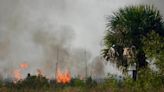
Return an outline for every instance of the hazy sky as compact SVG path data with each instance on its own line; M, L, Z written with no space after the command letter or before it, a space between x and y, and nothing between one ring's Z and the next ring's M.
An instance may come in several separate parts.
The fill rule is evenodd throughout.
M164 6L164 0L0 0L0 67L3 68L2 72L7 71L9 67L16 67L16 65L22 62L26 62L32 64L31 69L27 71L32 71L41 65L48 60L50 61L54 59L52 50L54 50L53 46L58 47L62 49L64 48L63 53L66 52L72 51L77 53L77 49L86 49L91 57L92 62L93 58L100 54L100 51L102 47L102 40L105 32L106 16L111 15L115 11L122 7L130 5L145 4L153 4L160 10L163 15L164 11L163 4ZM110 71L116 70L109 65L106 69ZM70 54L73 55L75 54Z

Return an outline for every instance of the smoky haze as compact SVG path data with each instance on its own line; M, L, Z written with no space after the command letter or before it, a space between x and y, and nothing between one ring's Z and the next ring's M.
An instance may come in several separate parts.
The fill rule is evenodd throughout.
M4 78L12 77L13 70L18 68L20 63L28 63L30 67L22 71L23 77L28 73L36 74L36 69L42 69L45 75L53 77L55 73L56 63L58 63L62 70L69 69L72 75L77 76L81 74L81 76L85 76L86 62L87 60L88 70L88 74L92 75L96 77L102 77L108 72L114 71L113 73L121 74L120 72L108 63L107 65L104 65L103 61L100 57L100 51L102 47L102 40L104 35L105 27L106 16L110 15L119 8L130 5L143 4L153 4L159 9L160 9L162 14L164 14L163 6L164 2L163 0L0 0L0 75Z

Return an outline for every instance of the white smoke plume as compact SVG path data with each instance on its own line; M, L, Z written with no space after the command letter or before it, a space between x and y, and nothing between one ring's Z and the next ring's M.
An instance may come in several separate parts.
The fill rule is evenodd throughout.
M106 72L114 71L118 71L110 65L106 70L106 66L96 60L93 59L100 54L101 47L101 43L104 35L105 27L106 16L110 15L116 10L122 7L130 5L143 4L154 4L164 15L163 4L163 0L0 0L0 73L4 78L11 77L13 69L18 68L20 63L28 63L30 67L23 71L23 75L26 76L27 73L35 74L37 68L44 70L46 75L54 76L56 62L59 62L60 67L63 69L68 68L71 72L75 76L79 74L85 75L86 60L88 64L93 64L95 72L95 76L99 75L104 75L104 68Z

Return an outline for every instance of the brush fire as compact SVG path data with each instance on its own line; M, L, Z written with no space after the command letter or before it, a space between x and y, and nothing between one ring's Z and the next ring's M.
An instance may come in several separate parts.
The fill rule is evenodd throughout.
M20 80L22 79L22 75L20 69L17 69L13 71L14 77L14 83L16 83Z
M62 69L58 68L56 70L55 79L57 83L62 84L66 84L70 83L71 79L71 75L69 70L65 70L64 72L60 70ZM19 81L23 80L24 78L23 79L22 74L23 70L27 69L29 66L29 64L23 63L21 64L20 64L18 69L13 70L13 78L14 76L13 80L14 78L13 82L16 83ZM39 69L36 69L36 76L42 76L43 78L43 74L44 76L43 70ZM47 77L49 76L46 76L49 81L51 79Z
M23 63L19 65L19 68L14 70L13 73L14 79L14 83L16 83L22 79L23 79L22 74L23 73L21 73L23 69L26 69L30 66L28 64L24 63Z
M62 72L58 67L57 72L56 79L58 83L66 84L70 82L71 80L71 76L69 71L67 69L66 72Z

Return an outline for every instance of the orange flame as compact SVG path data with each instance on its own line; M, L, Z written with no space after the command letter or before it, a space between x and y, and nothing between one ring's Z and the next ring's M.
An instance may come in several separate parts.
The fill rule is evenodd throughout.
M23 64L20 64L20 68L23 69L25 69L29 67L29 65L25 63L21 63Z
M70 82L71 80L71 76L69 71L67 71L64 73L61 72L60 69L57 69L57 72L56 79L58 83L66 84Z
M19 69L13 71L15 80L14 79L14 83L15 83L22 79L22 77L21 73Z

